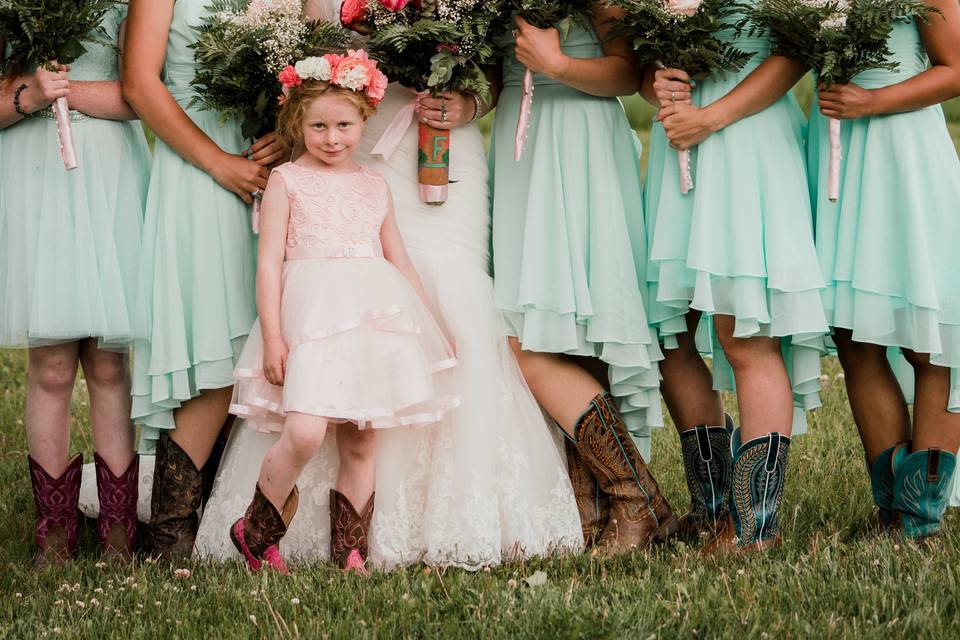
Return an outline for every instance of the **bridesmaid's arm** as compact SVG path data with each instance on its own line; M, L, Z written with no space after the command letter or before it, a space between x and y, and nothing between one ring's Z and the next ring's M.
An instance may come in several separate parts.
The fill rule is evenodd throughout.
M808 71L801 63L781 56L773 55L766 59L738 85L722 98L706 107L695 107L686 102L671 103L662 107L656 119L663 121L665 130L672 146L678 149L687 149L700 143L711 134L767 108L788 92Z
M49 71L45 69L39 69L31 75L20 75L7 79L0 79L0 129L5 129L22 121L26 117L16 112L14 102L18 88L22 85L28 85L20 94L20 109L27 114L32 114L47 107L58 98L71 96L72 85L68 77L68 67L61 65L59 71Z
M123 58L123 96L153 132L184 159L212 176L221 186L234 193L248 203L252 203L251 193L266 187L269 170L245 158L225 152L202 131L187 115L163 84L161 77L175 0L131 0L128 13L126 42Z
M95 118L115 120L136 120L138 116L122 96L121 81L76 81L71 84L71 91L69 101L70 107ZM125 39L126 22L122 21L118 36L118 44L121 52L118 56L118 70L122 77L122 51Z
M850 119L917 110L949 100L960 95L960 5L954 0L927 0L929 5L941 11L943 15L931 14L928 22L918 21L918 28L931 64L929 69L900 83L877 89L865 89L853 84L820 87L820 109L823 114L831 118Z
M632 95L638 91L641 80L636 71L636 59L625 38L607 39L613 27L610 21L623 15L622 10L607 7L603 2L594 4L593 23L601 42L605 56L589 59L579 59L568 56L562 52L559 33L555 28L539 29L529 24L521 18L517 17L517 59L529 69L588 94L609 97Z

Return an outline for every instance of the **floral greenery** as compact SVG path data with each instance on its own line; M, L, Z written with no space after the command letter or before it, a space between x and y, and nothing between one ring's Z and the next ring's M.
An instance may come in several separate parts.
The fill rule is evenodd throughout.
M371 33L368 43L371 55L381 63L381 68L391 80L421 91L428 90L435 93L457 90L475 93L487 100L490 96L490 85L482 67L495 63L495 50L491 41L500 13L500 0L424 0L418 5L412 2L397 10L390 10L374 0L369 3Z
M533 26L543 29L555 27L560 31L562 38L566 38L571 28L576 24L586 25L590 23L595 0L508 0L506 16L511 21L513 15L520 15Z
M34 66L44 65L55 60L62 64L71 64L86 52L85 43L99 42L98 37L107 35L102 31L101 22L108 11L117 3L113 0L0 0L0 37L6 41L8 51L2 62L2 76L8 76Z
M250 0L214 0L209 7L209 16L197 27L198 39L194 45L197 70L192 84L197 93L192 103L202 109L220 112L224 121L234 117L241 121L243 136L253 138L274 128L279 109L280 84L277 79L277 70L267 62L276 54L267 50L267 40L277 40L276 25L267 21L252 28L240 27L233 18L244 13ZM351 39L349 33L338 25L323 21L302 22L298 7L294 15L296 30L283 57L283 64L307 57L346 49Z
M686 16L667 10L664 0L609 0L608 4L622 9L626 16L615 21L613 33L627 38L636 52L640 63L644 65L662 64L669 67L683 70L693 78L702 79L714 73L739 71L754 55L738 49L732 39L721 34L725 30L732 32L735 17L744 9L741 4L727 0L704 0L694 15Z
M761 0L749 14L747 23L751 32L768 30L773 36L775 53L800 61L815 71L821 81L830 84L847 84L858 74L871 69L895 69L898 63L888 61L892 53L886 43L896 20L917 18L925 20L930 13L940 13L936 9L926 5L923 0L777 0Z

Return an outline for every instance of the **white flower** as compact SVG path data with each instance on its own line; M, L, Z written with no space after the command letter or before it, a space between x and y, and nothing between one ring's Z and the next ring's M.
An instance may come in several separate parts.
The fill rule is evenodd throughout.
M687 17L693 16L699 10L702 0L665 0L665 9L670 13Z
M304 80L309 79L321 81L325 82L330 80L332 75L332 67L330 63L326 58L320 57L309 57L300 61L295 64L295 69L298 75Z
M370 80L370 75L368 69L363 65L341 65L338 69L336 80L337 85L356 91L360 90L369 84Z

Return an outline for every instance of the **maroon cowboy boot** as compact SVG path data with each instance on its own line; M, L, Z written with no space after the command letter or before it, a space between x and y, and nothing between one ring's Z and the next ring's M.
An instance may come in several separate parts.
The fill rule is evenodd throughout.
M365 565L368 557L368 536L374 510L374 493L359 514L350 500L334 489L331 489L330 496L331 530L331 559L345 573L355 572L360 575L370 575Z
M66 469L59 478L53 478L31 457L27 457L37 512L35 535L38 550L34 561L37 568L63 564L74 557L77 545L78 523L78 507L82 470L82 456L78 454L70 460Z
M138 521L137 514L139 472L139 456L135 456L124 472L119 476L114 475L107 464L99 455L94 455L100 511L98 519L98 532L102 556L108 559L128 562L133 559Z

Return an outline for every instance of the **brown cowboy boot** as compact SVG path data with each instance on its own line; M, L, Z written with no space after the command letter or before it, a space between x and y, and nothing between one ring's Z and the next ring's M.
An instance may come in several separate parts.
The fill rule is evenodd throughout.
M151 553L165 559L174 559L191 556L198 528L203 480L201 470L196 467L187 453L169 437L162 437L157 446L153 489L152 491L150 528L153 542Z
M78 503L81 484L82 464L82 456L78 454L69 461L66 469L59 478L52 478L33 458L28 456L28 462L37 513L35 536L38 549L35 561L36 568L43 568L52 565L60 565L73 558L76 550L78 529Z
M94 455L100 511L98 519L98 533L102 555L108 559L128 562L133 559L138 520L137 511L139 472L139 456L135 456L126 470L119 476L114 476L106 463L99 455Z
M243 517L237 520L230 529L230 537L235 547L244 557L251 571L256 572L262 568L264 563L284 575L288 575L289 571L279 552L278 544L285 534L298 508L299 498L298 489L295 485L284 504L282 513L265 497L257 483L254 496Z
M610 502L608 496L601 491L598 482L591 473L573 442L565 437L565 444L568 473L572 486L580 518L585 546L589 548L595 544L607 522L610 510Z
M585 463L610 501L610 517L597 543L608 555L617 555L636 549L647 549L654 540L665 539L674 533L677 527L676 517L638 451L610 395L603 392L595 398L576 426L575 435L577 446Z
M361 575L369 575L365 565L368 555L368 537L374 509L374 493L359 514L346 496L331 488L330 497L331 529L331 559L345 573L355 572Z

